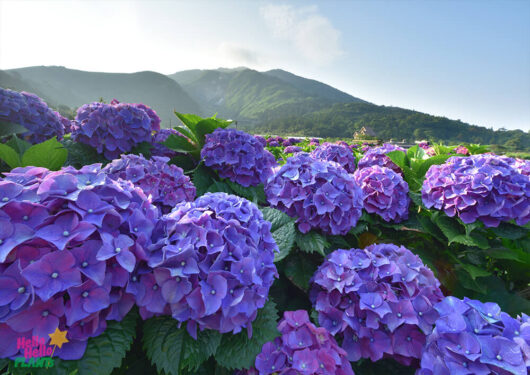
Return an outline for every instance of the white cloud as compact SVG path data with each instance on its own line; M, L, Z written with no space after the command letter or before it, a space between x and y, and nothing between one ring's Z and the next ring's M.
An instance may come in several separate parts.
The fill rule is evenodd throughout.
M329 19L321 15L316 6L295 7L291 5L274 5L270 4L260 8L260 13L274 37L288 41L294 46L297 52L310 61L319 65L324 65L330 63L343 54L340 44L340 39L341 33L331 23Z
M227 61L233 64L239 65L250 66L255 66L259 64L261 59L259 54L255 51L235 43L227 42L223 42L218 47L219 51Z

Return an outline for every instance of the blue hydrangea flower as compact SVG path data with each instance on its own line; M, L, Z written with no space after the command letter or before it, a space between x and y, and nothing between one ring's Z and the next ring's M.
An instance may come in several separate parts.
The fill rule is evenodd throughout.
M217 171L221 178L227 178L246 187L251 186L255 186L265 182L272 173L272 169L276 164L275 158L269 151L265 150L263 145L253 136L244 132L234 129L216 129L214 132L206 135L206 142L201 151L201 157L204 161L205 165Z
M289 147L285 147L284 152L286 154L290 153L294 153L301 152L302 150L302 148L298 146L287 146Z
M503 312L497 304L489 302L484 303L466 298L462 300L449 296L434 306L439 315L432 333L428 336L425 348L421 359L421 368L417 373L421 375L450 374L456 373L477 374L509 374L520 375L527 374L530 369L530 325L524 315L516 319Z
M131 154L124 155L108 164L103 170L106 173L113 179L119 178L130 181L136 186L140 187L146 195L150 197L152 202L162 210L162 212L167 213L178 203L185 201L191 201L195 198L196 190L189 177L185 175L182 169L175 165L168 165L169 158L153 156L149 161L141 155L136 155Z
M335 162L316 160L306 153L298 153L292 157L288 158L286 164L279 168L265 186L265 190L268 202L274 207L297 219L298 227L302 233L306 233L313 228L321 230L325 233L345 235L356 224L362 213L362 192L350 174Z
M362 188L364 199L364 209L369 213L374 213L380 216L387 222L400 222L408 218L408 212L410 201L408 194L409 189L408 185L399 174L388 168L375 165L357 170L353 175L357 184Z
M406 152L406 150L398 146L395 146L391 144L384 144L383 146L370 148L367 149L364 155L359 162L358 167L360 169L375 165L377 165L391 169L398 174L402 174L402 170L385 155L392 151L401 151Z
M10 122L21 125L28 130L20 134L32 144L43 142L54 137L61 139L65 133L65 125L69 125L69 120L66 119L57 112L50 109L44 101L36 95L25 92L18 92L7 89L0 88L0 120Z
M107 104L96 102L84 105L78 109L75 121L72 130L72 140L92 146L100 153L110 160L117 158L123 153L129 152L137 145L143 142L151 142L152 121L147 112L134 104L124 103Z
M479 220L489 227L497 227L501 221L515 220L518 225L524 225L530 221L530 176L522 174L515 166L515 160L494 155L473 155L469 157L450 157L445 164L431 166L426 174L422 189L422 199L426 207L442 210L450 217L457 215L465 223L471 223Z
M342 339L342 348L347 352L350 362L365 358L376 361L384 357L390 357L406 365L418 362L426 337L432 330L437 314L432 305L443 298L438 282L431 270L424 266L420 258L405 248L390 244L376 244L363 249L337 250L329 255L310 280L310 298L318 314L319 324L332 334Z
M352 152L348 145L340 144L333 144L326 142L321 145L311 152L311 156L316 159L335 162L342 166L348 173L353 173L356 167L355 164L355 157Z

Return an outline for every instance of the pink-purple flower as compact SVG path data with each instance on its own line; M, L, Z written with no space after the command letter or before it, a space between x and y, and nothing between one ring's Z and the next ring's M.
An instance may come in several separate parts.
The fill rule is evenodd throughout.
M347 144L334 144L326 142L321 145L311 152L311 156L316 159L335 162L342 166L348 173L353 173L356 167L355 163L356 161L352 151Z
M358 168L360 169L371 166L376 165L389 168L398 174L402 174L401 169L394 163L391 160L386 154L393 151L401 151L406 152L403 148L389 144L385 144L379 147L370 148L366 150L364 155L361 159L358 164Z

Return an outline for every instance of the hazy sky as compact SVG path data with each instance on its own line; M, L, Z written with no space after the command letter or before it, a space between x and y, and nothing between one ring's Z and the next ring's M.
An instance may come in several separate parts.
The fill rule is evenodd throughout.
M259 70L281 68L302 76L317 79L373 103L398 106L465 121L482 126L530 129L530 1L345 1L153 1L50 1L0 0L0 69L37 65L59 65L82 70L113 72L129 72L152 70L167 74L186 69L246 66Z

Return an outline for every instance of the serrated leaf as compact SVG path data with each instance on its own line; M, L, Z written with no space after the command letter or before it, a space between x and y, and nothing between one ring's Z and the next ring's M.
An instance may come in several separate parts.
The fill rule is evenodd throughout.
M294 222L294 219L289 216L281 211L277 209L270 207L265 207L260 209L265 220L271 222L271 231L274 231L290 222Z
M32 146L26 150L22 157L22 166L31 166L44 167L53 170L58 170L63 166L67 159L68 155L68 151L61 143L57 141L56 137L53 138L41 143Z
M183 355L182 355L180 368L193 372L195 371L216 352L221 342L222 336L218 331L210 330L206 330L202 331L198 331L197 340L193 339L188 333L184 335Z
M403 168L407 166L407 155L402 151L396 150L386 153L385 155L391 159L396 165L403 169Z
M306 255L297 252L296 256L292 256L287 259L284 270L285 276L296 286L304 291L308 291L309 281L317 269L319 264Z
M0 159L4 161L9 167L13 168L20 167L22 164L19 156L17 152L12 148L4 144L0 143Z
M435 155L437 156L433 156L426 160L422 162L417 172L417 175L422 178L423 178L429 169L432 165L437 165L444 164L446 160L451 156L449 155Z
M179 375L180 365L185 337L188 334L184 328L178 328L178 322L170 317L158 317L149 319L144 323L143 336L143 346L147 356L157 368L159 373L163 371L167 374L174 375Z
M233 182L227 179L226 182L230 187L233 192L237 195L246 199L247 199L256 204L266 204L266 198L264 190L263 184L256 186L245 187L237 183Z
M527 228L508 223L501 222L498 227L487 228L497 236L501 238L506 238L516 240L529 235L530 231Z
M206 193L213 182L213 178L207 167L201 165L193 172L192 177L192 181L196 189L196 193L198 197Z
M211 193L218 192L223 192L229 194L233 194L233 192L229 185L223 182L217 181L215 181L208 187L207 192L213 192Z
M259 310L256 319L252 324L252 337L249 339L245 330L235 335L229 334L224 334L220 344L214 357L218 364L230 370L237 369L247 369L254 365L255 359L260 352L264 343L274 340L279 334L276 327L278 317L275 303L269 300L262 309Z
M368 228L367 224L362 222L358 221L356 226L350 229L349 234L354 234L352 235L357 236L361 234L367 230Z
M298 231L297 230L295 240L298 247L301 251L309 253L317 252L323 256L325 256L324 250L329 244L326 239L326 237L314 231L309 232L304 234Z
M278 262L288 256L295 243L295 239L296 233L294 221L290 221L285 224L272 231L272 235L275 241L279 248L280 252L275 254L274 258L274 262Z
M412 202L418 206L422 207L424 206L423 203L421 193L420 193L409 191L409 196Z
M436 216L435 222L445 236L448 238L449 242L453 242L456 237L463 235L464 237L462 229L463 229L456 220L449 217L442 215Z
M478 247L482 249L487 249L489 248L489 244L486 238L483 236L479 234L472 233L470 236L463 235L459 235L452 238L449 242L449 244L453 243L454 242L466 245L467 246L474 246Z

